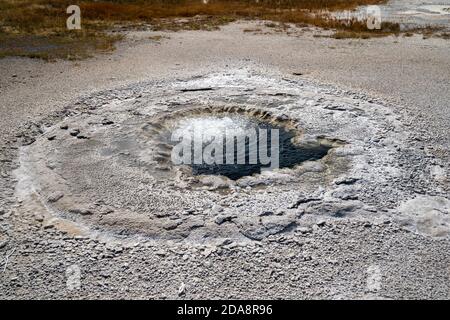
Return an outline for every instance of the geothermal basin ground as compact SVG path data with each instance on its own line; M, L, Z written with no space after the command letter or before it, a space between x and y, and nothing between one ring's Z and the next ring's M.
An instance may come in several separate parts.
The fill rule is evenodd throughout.
M357 40L340 40L316 36L324 31L298 27L293 34L242 32L266 28L263 22L236 22L217 31L161 32L161 42L147 41L155 32L129 30L116 52L77 62L45 62L20 58L0 59L1 123L0 274L0 298L189 298L387 299L450 298L450 256L449 143L450 61L448 40L415 36ZM291 133L293 146L313 155L279 169L268 171L250 170L243 176L216 175L187 166L175 166L170 160L171 145L166 137L177 128L245 127L250 123L264 123Z

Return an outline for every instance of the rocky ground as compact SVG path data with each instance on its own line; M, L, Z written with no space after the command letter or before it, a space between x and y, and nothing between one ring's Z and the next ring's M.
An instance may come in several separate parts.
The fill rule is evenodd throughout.
M394 37L365 40L339 40L317 37L319 30L295 29L289 35L272 32L241 32L245 30L266 28L263 23L237 23L214 32L167 33L160 43L147 40L151 32L131 32L115 53L80 62L43 63L38 61L10 58L1 60L1 148L0 271L0 298L263 298L314 299L375 298L442 299L450 296L450 232L448 108L450 78L448 40ZM151 170L151 155L139 152L146 143L145 125L176 112L193 108L225 109L237 106L252 114L260 110L296 121L306 138L340 141L325 158L274 175L253 177L221 190L226 181L200 181L200 186L174 174L171 167L163 177Z

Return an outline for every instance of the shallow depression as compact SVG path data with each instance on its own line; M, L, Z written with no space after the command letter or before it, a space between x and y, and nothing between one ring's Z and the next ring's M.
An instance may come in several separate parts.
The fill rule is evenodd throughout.
M219 97L212 92L190 93L181 95L176 89L171 95L156 96L153 90L149 96L125 99L100 107L97 97L79 106L82 112L71 115L52 126L32 144L21 149L21 178L32 181L32 193L37 194L48 211L50 219L56 218L102 234L118 236L141 235L157 240L180 240L206 242L226 237L238 240L261 239L277 233L290 230L300 220L299 198L309 194L315 201L307 202L315 211L320 204L323 188L334 187L333 181L348 171L354 155L355 143L347 143L345 131L347 122L354 122L354 117L347 117L348 113L357 111L337 111L333 121L328 117L330 110L323 107L325 101L318 104L297 104L296 112L282 111L267 105L268 99L275 99L282 103L286 97L261 90L261 94L251 96L252 104L245 103L249 93L234 86L223 91L221 96L233 96L235 89L238 100L226 102L211 100ZM192 137L197 130L202 133L201 154L211 145L212 138L232 135L235 148L232 152L222 146L222 160L231 155L235 162L239 155L236 139L244 137L244 164L199 163L173 164L172 153L180 141L171 139L176 131L179 137ZM270 171L271 164L259 156L264 140L267 148L260 153L272 159L274 149L279 156L279 166ZM256 146L257 156L256 163L249 163L251 146ZM278 148L273 149L272 132L278 130ZM283 87L289 88L294 84L277 80ZM370 134L372 126L360 126L366 130ZM338 128L334 125L337 118L342 125ZM285 214L273 215L279 208ZM193 145L189 144L189 152L194 154ZM208 149L214 157L218 154L212 149ZM203 95L210 97L206 105ZM267 135L260 134L266 130Z

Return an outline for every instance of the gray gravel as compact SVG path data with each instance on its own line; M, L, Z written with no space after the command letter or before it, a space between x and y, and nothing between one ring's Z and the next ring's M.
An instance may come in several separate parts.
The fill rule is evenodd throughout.
M81 62L59 62L51 64L32 60L11 58L0 60L1 119L0 198L0 298L274 298L343 299L374 298L441 299L450 297L448 145L450 65L447 42L441 39L399 38L342 41L312 37L317 31L297 30L291 35L256 35L240 32L249 24L237 23L216 32L188 32L172 34L159 45L144 40L150 33L131 33L116 53ZM164 208L157 208L162 217L150 217L138 205L156 206L144 197L134 203L132 196L138 196L131 187L112 197L115 177L137 172L120 168L111 175L94 175L100 167L87 168L89 144L95 141L114 141L126 121L154 117L175 107L184 109L189 103L213 105L236 104L250 108L260 108L298 120L311 137L322 135L348 141L348 147L337 147L329 162L302 183L276 180L271 187L260 190L243 188L225 194L212 190L189 191L173 196L176 206L183 195L189 198L183 215L168 220ZM174 191L167 181L143 193L149 195L159 190ZM184 88L205 86L216 85L216 91L180 91ZM61 180L50 180L47 169L59 173ZM75 152L80 146L79 155L69 166L70 151ZM101 127L111 131L106 138L97 129ZM132 188L143 182L136 178L129 183ZM158 236L163 229L174 237ZM87 174L93 183L88 184L81 174ZM145 234L147 228L156 228L153 234ZM306 98L313 99L311 104L301 104ZM339 158L349 163L338 167ZM92 209L93 200L103 200ZM154 219L164 221L159 228Z

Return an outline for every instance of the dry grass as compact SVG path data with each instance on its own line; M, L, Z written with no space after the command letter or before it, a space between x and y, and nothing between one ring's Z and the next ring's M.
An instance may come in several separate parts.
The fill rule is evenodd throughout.
M114 42L121 38L108 32L116 26L138 27L143 25L154 30L212 30L237 19L261 19L273 21L273 27L280 30L287 30L290 23L300 26L309 25L336 30L335 38L383 36L397 31L391 26L383 26L382 30L368 31L364 21L340 21L331 17L325 10L329 11L355 8L359 5L385 3L387 0L261 0L257 3L253 0L209 0L208 5L199 0L82 0L77 2L81 9L82 31L67 31L65 24L68 16L65 11L68 6L75 3L71 0L0 0L0 56L17 55L49 59L62 58L74 59L87 57L96 51L107 51L114 48Z
M448 40L450 39L450 33L446 32L442 32L444 33L441 33L437 35L436 36L443 39Z
M242 31L245 33L255 33L262 32L262 29L258 28L247 28Z
M44 60L51 61L58 59L76 60L91 57L94 52L111 52L114 48L114 42L120 39L120 36L109 36L93 34L55 35L42 36L38 35L10 35L0 34L0 58L8 56L19 56L44 59Z
M66 12L68 1L16 0L3 0L0 4L0 57L11 56L23 56L48 60L63 59L68 59L72 60L81 59L91 56L95 52L106 52L114 49L114 43L123 37L105 32L107 25L103 25L89 21L84 21L83 30L66 30L66 20L68 16Z
M423 39L434 38L440 38L448 40L450 38L450 34L447 32L445 32L443 27L431 27L429 26L427 27L415 30L414 29L415 33L420 34L422 35Z
M354 26L348 30L339 30L334 33L331 37L337 39L367 39L377 37L382 37L392 35L398 35L400 32L400 25L393 23L385 22L381 24L381 29L372 31L373 30L368 30L361 26L361 22L356 21Z
M169 39L169 37L168 36L160 35L155 35L153 36L149 36L148 39L155 42L159 43L160 42L164 39Z

